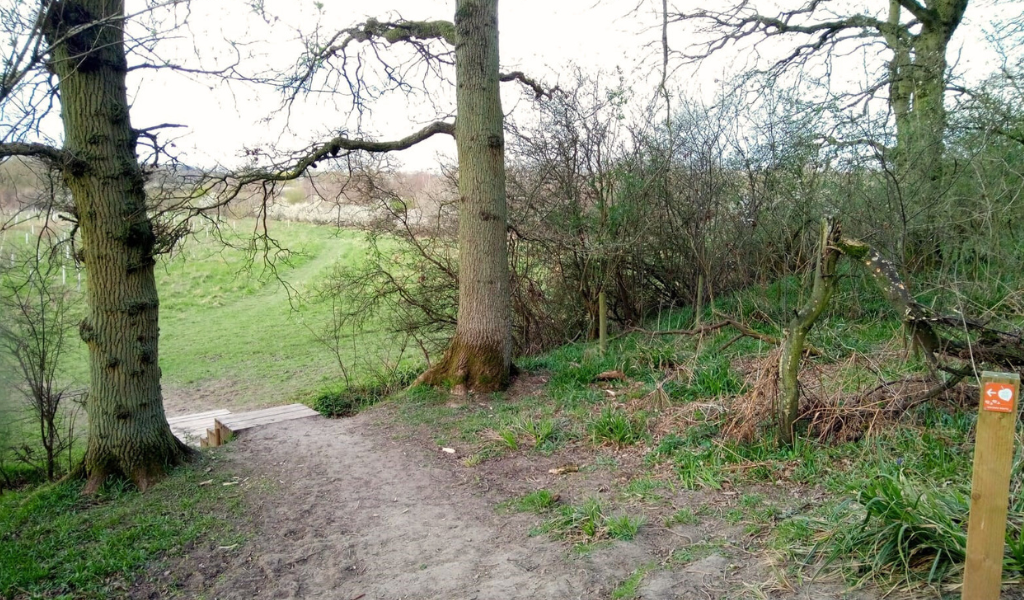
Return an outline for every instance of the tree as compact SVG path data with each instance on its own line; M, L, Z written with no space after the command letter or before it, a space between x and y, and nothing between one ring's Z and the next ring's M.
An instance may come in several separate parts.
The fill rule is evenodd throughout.
M783 54L771 62L766 71L772 78L790 69L805 66L814 58L832 59L880 41L889 56L880 78L855 95L866 102L880 89L888 89L888 105L896 127L895 146L889 147L881 140L864 140L883 154L893 167L893 181L902 188L899 194L901 203L909 197L917 201L903 206L901 213L905 230L909 220L919 217L926 222L921 235L907 237L903 245L904 259L911 262L922 259L934 246L926 221L943 193L944 170L943 157L947 118L944 100L947 87L947 56L950 40L964 17L969 0L890 0L887 6L879 2L875 7L856 14L843 13L852 9L827 0L808 0L795 9L763 14L748 2L738 2L723 10L702 10L691 13L676 13L674 21L694 21L710 38L691 58L705 57L726 47L748 41L756 44L767 39L790 42ZM823 65L821 71L831 73L831 65Z
M457 117L456 139L459 161L459 308L455 334L443 358L420 378L421 383L453 385L457 389L491 391L507 387L511 376L512 354L509 279L506 239L507 219L505 180L503 114L500 101L497 8L497 0L458 0L455 17L456 43Z
M125 14L123 0L45 0L34 7L13 40L15 51L5 64L0 90L0 101L12 104L17 100L38 99L27 86L46 85L45 68L56 75L64 133L63 147L9 139L0 145L0 157L34 156L59 169L74 201L71 213L82 242L77 256L87 268L87 314L79 326L79 334L88 347L91 387L86 405L90 431L81 472L87 478L86 493L94 492L110 476L126 476L143 491L160 478L168 467L186 459L192 451L173 436L164 414L158 360L158 300L154 274L157 239L146 205L145 177L136 155L136 143L143 132L132 128L126 87ZM28 10L20 4L10 11Z
M68 410L67 401L75 401L80 394L61 381L59 369L67 360L67 352L75 327L73 320L78 297L73 288L65 286L61 247L52 245L53 239L47 236L34 247L21 252L21 259L0 272L0 348L13 360L21 381L8 383L24 396L38 430L34 438L42 448L43 457L36 461L36 445L21 444L17 451L20 459L44 471L48 480L53 481L61 469L60 463L65 455L70 464L74 438L75 412Z
M457 123L438 121L398 141L371 141L340 135L301 154L296 161L286 161L287 167L254 169L237 174L218 203L232 202L248 184L294 180L321 161L347 156L353 152L381 153L402 150L440 133L455 136L459 166L459 303L456 331L442 358L417 379L422 384L450 386L457 392L499 390L509 385L512 369L512 342L509 277L506 243L507 219L505 182L503 114L499 94L499 81L520 81L539 97L548 92L521 72L499 73L497 0L457 0L454 21L383 21L372 19L329 37L325 43L308 43L308 52L298 61L299 69L278 81L290 100L303 91L312 91L314 79L321 69L334 70L338 80L346 82L354 102L361 107L366 95L373 94L357 72L350 78L345 70L349 56L359 44L370 47L379 59L379 48L403 43L414 48L417 56L435 68L450 63L450 52L439 48L454 47ZM404 70L387 67L388 85L403 89L409 85L398 79ZM337 58L340 66L331 66Z

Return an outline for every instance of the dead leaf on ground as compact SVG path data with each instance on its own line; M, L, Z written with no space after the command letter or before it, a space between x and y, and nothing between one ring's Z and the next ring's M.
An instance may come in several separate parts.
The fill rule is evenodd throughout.
M619 370L611 370L600 373L595 376L595 381L605 381L624 380L628 379L626 375L621 371Z

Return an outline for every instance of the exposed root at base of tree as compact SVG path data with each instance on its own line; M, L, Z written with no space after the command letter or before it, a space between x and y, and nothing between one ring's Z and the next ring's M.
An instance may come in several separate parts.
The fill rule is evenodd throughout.
M126 479L132 482L140 492L145 492L153 485L163 479L171 468L186 463L198 455L197 451L172 436L174 443L173 448L164 456L140 461L135 458L130 461L122 461L112 455L100 458L88 452L76 469L67 475L66 480L78 480L85 479L85 484L82 490L83 495L93 495L109 480L115 478Z
M486 393L503 390L509 386L514 369L510 359L510 353L497 344L475 344L465 341L457 333L452 339L441 360L417 378L413 384L449 388L455 395L464 395L470 393Z

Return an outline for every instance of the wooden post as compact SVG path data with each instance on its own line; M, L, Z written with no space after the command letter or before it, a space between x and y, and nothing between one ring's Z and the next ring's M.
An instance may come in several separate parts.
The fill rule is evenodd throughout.
M207 429L207 433L208 447L217 447L221 445L220 432L219 428L215 425L213 429Z
M603 289L599 294L599 320L599 348L601 356L606 355L608 341L607 336L607 308L606 293Z
M984 372L981 378L981 398L977 424L965 569L962 600L998 600L1000 596L1006 523L1020 382L1019 374Z

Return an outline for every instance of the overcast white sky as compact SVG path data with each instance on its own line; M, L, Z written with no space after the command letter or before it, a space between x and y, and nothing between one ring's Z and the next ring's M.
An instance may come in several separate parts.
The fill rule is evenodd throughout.
M279 105L280 99L270 88L189 79L169 72L144 70L132 73L129 88L134 97L132 120L137 128L168 122L185 124L187 129L177 131L179 148L193 162L235 164L242 146L257 146L276 139L283 146L298 147L322 138L332 130L346 126L344 111L324 102L297 104L289 121L289 130L282 136L284 120L280 118L268 124L261 121ZM647 0L638 13L631 13L639 0L504 0L499 4L500 50L504 70L520 69L547 82L556 83L570 62L586 68L610 70L619 67L642 88L653 88L653 78L643 79L656 63L649 61L660 38L654 1ZM396 12L409 19L451 19L455 0L382 0L374 3L346 0L326 1L321 12L312 0L265 0L268 11L281 19L268 26L257 18L244 0L213 1L193 2L189 28L178 41L165 47L164 52L182 56L203 55L207 67L226 55L224 39L249 41L246 52L255 52L258 60L284 66L294 61L300 48L295 43L297 27L308 31L318 20L328 29L348 27L370 16L385 17ZM973 74L991 72L993 58L982 41L982 31L995 9L974 2L958 35L951 61L959 59L959 72ZM367 130L388 138L405 135L437 116L432 107L418 100L410 104L400 97L380 104L362 124ZM710 95L716 87L715 81L743 65L736 55L724 54L695 72L685 69L677 72L672 86L686 93ZM454 153L454 141L442 139L401 154L408 169L427 169L436 164L436 152ZM692 38L682 25L670 29L670 45L680 48ZM517 94L505 91L505 111L513 110ZM698 2L675 2L678 7L692 10ZM452 98L441 98L442 108Z

